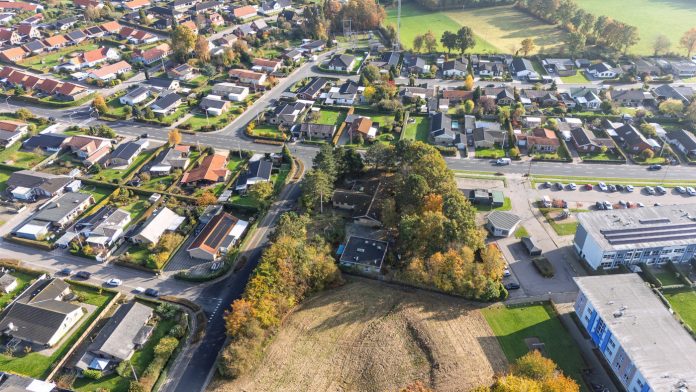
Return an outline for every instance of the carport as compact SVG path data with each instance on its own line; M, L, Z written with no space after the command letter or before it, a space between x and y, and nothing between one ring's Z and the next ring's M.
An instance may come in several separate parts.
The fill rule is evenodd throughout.
M521 241L530 256L539 256L542 254L542 250L537 246L531 237L523 237L522 236Z

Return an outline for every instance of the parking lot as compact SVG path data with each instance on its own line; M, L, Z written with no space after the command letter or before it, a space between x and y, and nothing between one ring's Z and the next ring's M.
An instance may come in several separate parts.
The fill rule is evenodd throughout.
M529 195L539 200L546 195L553 199L562 199L568 201L582 204L588 209L595 209L596 202L608 201L615 208L619 208L623 207L621 202L630 203L637 206L639 202L644 206L651 206L657 203L664 205L696 203L696 196L690 195L685 189L683 194L676 188L665 188L663 193L659 192L655 187L649 187L635 186L632 191L622 190L610 191L609 185L616 185L614 184L605 184L607 190L601 190L598 185L593 185L591 189L585 184L576 184L577 188L573 190L568 183L563 184L562 190L555 183L551 183L550 187L546 184L538 184L535 189L530 190Z

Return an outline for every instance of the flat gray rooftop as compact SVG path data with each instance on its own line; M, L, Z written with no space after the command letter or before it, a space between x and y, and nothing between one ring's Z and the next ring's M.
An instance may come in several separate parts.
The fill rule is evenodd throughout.
M574 278L578 286L592 305L649 384L656 391L672 391L678 382L682 381L692 388L696 388L696 342L678 322L665 306L637 274L625 274Z
M679 205L596 211L577 214L577 220L602 249L608 251L615 250L686 245L696 243L696 204Z

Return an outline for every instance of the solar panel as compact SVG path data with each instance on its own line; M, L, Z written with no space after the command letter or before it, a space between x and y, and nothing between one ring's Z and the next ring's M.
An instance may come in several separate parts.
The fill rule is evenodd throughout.
M635 237L642 237L658 235L671 235L682 234L692 232L696 232L696 228L683 228L685 229L667 230L663 229L659 230L655 230L647 232L632 233L624 234L617 234L605 235L605 238L610 239L617 239Z
M225 215L221 220L215 227L212 232L208 237L205 242L208 245L214 248L221 243L224 238L226 237L235 221L231 216Z
M689 233L673 236L674 235L663 236L659 236L639 238L617 239L609 239L608 242L613 245L629 244L643 242L656 242L669 240L669 241L689 239L696 239L696 232Z
M684 224L680 224L665 226L658 226L642 227L619 229L603 229L599 232L605 235L615 233L622 233L641 232L657 230L674 229L679 228L696 227L696 223L688 223Z

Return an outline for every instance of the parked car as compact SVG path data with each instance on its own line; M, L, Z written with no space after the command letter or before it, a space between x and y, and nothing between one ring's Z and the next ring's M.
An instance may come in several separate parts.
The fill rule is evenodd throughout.
M577 189L577 185L574 183L569 183L568 185L568 189L572 190L576 190Z
M650 186L646 186L644 189L647 194L650 195L655 195L655 193L656 193L654 188Z
M691 196L696 196L696 189L695 189L692 187L687 187L686 190L687 194Z
M547 182L549 181L545 182L542 184L543 188L551 188L552 185L551 182Z
M634 191L634 187L633 186L629 184L630 185L626 185L624 189L625 189L626 192L632 192Z
M662 186L656 186L655 189L658 194L663 195L667 193L667 190Z
M145 295L152 297L159 297L159 291L155 289L151 288L149 288L145 290Z
M599 210L604 210L606 209L604 203L600 201L597 201L595 204L595 208Z
M145 288L141 287L137 287L132 291L136 294L141 294L145 292Z
M85 280L90 278L91 277L91 273L86 271L78 271L75 275L76 278L85 279Z
M555 188L559 190L563 190L564 188L564 184L560 182L556 182L554 185Z
M619 204L623 206L627 206L628 204L627 202L623 200L619 200L618 203Z
M64 268L59 271L58 270L58 274L66 276L70 276L72 274L72 270L69 268Z
M599 182L597 185L601 191L607 191L607 189L608 189L606 184L602 182Z
M512 282L505 284L505 288L508 290L516 290L520 288L520 285L517 283Z
M617 191L622 192L624 191L625 187L624 185L618 184L616 186Z
M678 186L675 188L678 193L681 194L685 194L686 192L686 188L682 186Z
M636 204L637 206L643 208L641 207L645 207L645 205L641 202L637 202Z
M117 278L114 278L110 279L105 282L107 286L117 287L121 285L122 283L123 282L119 279Z
M603 201L604 209L609 210L613 210L613 204L611 202L607 201Z
M589 190L593 190L594 188L595 187L591 184L587 184L583 187L585 187L585 189L589 191Z
M617 191L617 187L615 185L611 184L610 183L607 187L608 191L611 192L615 192Z
M662 165L657 164L653 164L648 167L648 170L654 171L663 169L662 168Z

